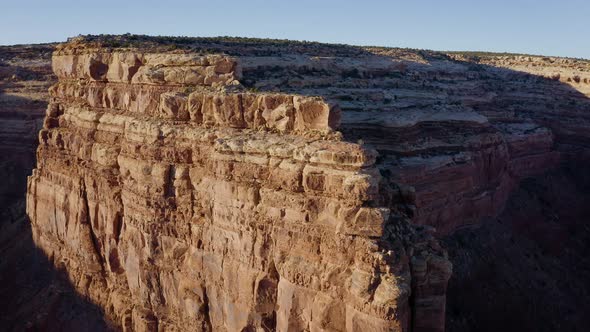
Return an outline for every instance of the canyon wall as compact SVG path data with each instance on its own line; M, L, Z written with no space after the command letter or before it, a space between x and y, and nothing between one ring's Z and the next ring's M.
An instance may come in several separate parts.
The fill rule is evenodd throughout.
M342 135L335 131L341 120L341 108L323 98L284 92L249 92L239 86L243 78L241 58L220 53L176 52L143 44L130 49L111 47L76 39L59 47L53 55L53 70L60 81L50 89L50 99L37 153L37 166L27 184L27 212L32 224L34 241L57 267L63 267L77 290L103 308L112 325L135 331L177 330L378 331L440 331L444 329L445 288L452 267L429 229L411 225L404 201L409 194L379 172L376 150L342 140Z
M0 47L0 153L3 157L0 161L0 175L4 180L0 187L0 225L17 218L14 208L22 199L26 190L26 178L34 167L35 163L35 153L38 141L37 134L41 128L48 98L47 90L53 79L51 68L51 54L53 50L52 45L39 45L28 47Z
M87 36L71 39L54 52L53 69L60 81L50 89L50 102L39 138L36 169L28 182L27 207L35 242L59 270L65 271L78 292L102 308L111 325L128 330L360 330L439 331L445 328L446 297L453 308L447 312L447 327L461 332L476 328L552 330L584 325L574 301L543 299L543 307L518 317L513 309L539 303L540 293L563 299L586 293L585 216L584 202L590 181L583 169L590 165L588 61L546 57L454 53L255 39L118 36ZM501 297L504 307L489 307L489 297ZM451 271L450 259L455 266L449 295L445 290ZM448 259L437 238L441 238L452 254ZM510 326L484 323L491 317Z
M25 200L27 179L36 163L35 154L38 144L38 132L43 126L43 119L49 98L48 89L56 80L51 67L51 57L55 44L0 46L0 178L0 269L0 331L105 331L106 327L99 309L81 297L77 293L53 266L33 241L30 223L25 214Z

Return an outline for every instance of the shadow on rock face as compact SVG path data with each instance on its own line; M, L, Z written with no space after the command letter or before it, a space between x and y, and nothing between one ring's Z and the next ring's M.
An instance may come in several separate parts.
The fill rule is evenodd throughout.
M418 60L407 60L397 65L385 65L391 58L384 49L373 52L361 51L356 55L366 61L352 71L347 69L346 54L334 54L334 58L315 59L310 53L297 59L306 64L299 67L283 65L265 66L247 63L243 66L246 83L262 91L275 89L278 81L286 91L321 96L337 101L342 110L342 125L340 129L346 141L361 142L378 150L381 173L394 183L413 187L411 206L416 213L415 222L436 227L447 246L454 269L447 294L447 331L584 331L589 326L590 264L586 256L589 251L590 233L587 223L590 213L590 182L587 170L590 163L590 102L587 85L569 85L563 77L534 74L539 66L562 61L565 68L574 64L567 59L530 59L514 56L485 59L426 51L412 51Z
M522 181L519 188L512 194L504 211L498 218L487 221L477 228L460 230L444 239L454 268L447 295L447 331L585 331L590 324L588 299L590 295L590 261L587 256L590 249L590 228L587 223L590 208L587 203L590 199L590 193L577 176L564 169Z
M35 166L35 152L38 143L37 132L41 127L47 101L47 88L54 80L51 70L50 58L53 47L49 45L36 45L32 46L0 46L0 55L7 63L0 63L0 331L109 331L109 326L103 319L101 309L80 296L66 278L63 272L56 269L51 261L33 242L31 225L25 214L25 197L27 177Z
M80 296L66 278L64 273L56 269L43 252L35 246L33 242L30 223L25 216L25 206L24 199L14 203L3 212L0 233L0 299L0 330L7 331L107 331L111 329L108 324L104 321L101 309Z

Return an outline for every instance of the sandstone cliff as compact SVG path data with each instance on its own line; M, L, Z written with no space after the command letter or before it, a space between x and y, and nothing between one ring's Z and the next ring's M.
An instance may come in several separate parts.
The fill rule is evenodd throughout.
M60 82L53 86L37 154L37 167L28 182L27 211L32 223L34 240L57 266L63 265L76 289L101 306L114 325L127 330L252 330L431 331L444 329L445 288L451 269L445 253L427 229L413 227L407 216L403 190L381 174L376 163L377 151L343 140L336 130L342 114L338 106L318 97L282 92L251 93L241 88L242 59L217 52L171 51L145 43L124 47L110 47L86 40L74 40L57 48L52 67Z
M36 242L56 266L64 269L79 292L103 308L112 326L135 330L252 330L374 330L435 331L445 329L445 295L453 310L447 311L448 329L556 330L584 326L584 301L568 300L577 294L588 299L584 238L590 233L583 223L589 212L584 207L590 182L583 169L589 165L588 61L546 57L452 53L265 40L123 36L89 37L72 39L55 51L52 68L60 81L50 89L51 100L39 138L38 165L28 183L27 207ZM436 237L443 239L455 267L449 294L444 292L452 268ZM522 307L535 307L528 312L517 311Z

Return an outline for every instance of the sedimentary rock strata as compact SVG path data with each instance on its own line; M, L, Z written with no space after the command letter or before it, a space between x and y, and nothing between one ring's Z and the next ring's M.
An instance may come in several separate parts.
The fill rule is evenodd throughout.
M37 168L28 181L27 209L36 242L57 266L64 269L79 292L104 309L113 326L129 330L186 330L440 331L444 329L446 284L452 269L436 237L452 238L457 231L514 212L513 196L524 179L557 171L582 169L590 164L589 103L584 77L590 69L587 62L568 59L513 56L489 56L295 42L234 39L89 36L70 40L54 52L53 69L59 80L50 90L50 102L39 138ZM462 276L469 276L461 259L456 257ZM476 248L479 255L486 250L464 241L452 241Z
M524 59L515 57L518 67L503 66L502 57L493 57L477 60L435 53L377 49L370 49L364 56L365 66L358 66L353 74L343 69L330 73L331 77L340 76L346 78L336 83L337 87L310 83L306 89L337 99L343 111L342 133L351 140L360 139L376 147L382 155L391 156L398 182L412 185L416 190L417 222L434 225L441 234L448 234L458 227L478 222L481 217L492 217L501 210L508 192L525 176L543 173L558 166L558 160L570 161L586 154L588 118L585 114L589 106L583 83L571 83L571 87L552 78L548 73L561 72L571 76L583 75L588 69L588 62L568 60L572 68L562 65L540 67L536 58L529 59L534 64L527 64ZM254 84L271 87L269 81L261 77ZM344 63L343 59L321 59L325 62ZM520 144L518 151L513 149L512 144ZM249 67L244 64L244 72L248 74ZM541 69L546 76L537 76ZM376 71L375 66L380 66L382 71Z
M423 51L374 48L351 48L346 52L342 50L329 56L309 50L305 55L286 55L246 56L242 65L245 83L262 90L273 90L280 86L281 90L322 95L337 101L343 111L341 130L347 140L355 142L359 140L377 149L381 156L380 168L389 174L397 183L414 187L416 208L415 223L435 226L439 235L449 234L458 228L479 223L482 218L494 217L501 211L509 195L524 177L541 174L559 166L560 161L586 160L588 118L584 112L590 108L584 81L560 82L553 77L559 73L566 77L584 76L589 69L588 62L557 58L492 56L479 58L463 55Z
M196 51L176 53L140 45L131 49L100 47L89 42L74 40L58 48L53 57L53 69L60 81L50 89L51 98L40 139L37 168L28 181L27 209L36 242L56 265L63 265L76 289L102 307L114 325L127 330L196 330L359 331L431 331L444 329L445 288L452 267L429 229L410 225L403 198L409 194L380 173L375 149L345 141L336 130L342 118L338 105L317 97L287 92L252 92L241 88L241 59L221 53L203 55Z

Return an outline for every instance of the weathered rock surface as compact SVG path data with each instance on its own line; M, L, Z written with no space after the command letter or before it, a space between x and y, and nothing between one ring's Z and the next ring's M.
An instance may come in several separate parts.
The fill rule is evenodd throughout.
M379 168L387 171L397 183L413 187L416 207L414 223L435 226L439 235L449 234L459 228L478 223L483 218L495 217L501 212L510 193L523 178L544 173L559 166L560 161L582 160L580 154L587 155L588 137L588 92L583 78L566 84L555 79L560 72L563 77L583 77L590 69L589 62L550 58L543 64L542 57L514 57L492 56L480 59L464 55L448 55L435 52L372 48L367 48L331 56L293 55L246 56L242 65L245 83L262 90L274 90L278 85L282 91L321 95L338 102L343 112L341 130L348 141L360 140L378 150L382 158Z
M584 271L583 245L563 246L568 252L524 264L496 264L496 260L507 260L506 241L494 241L495 237L508 237L522 228L531 229L515 250L516 255L529 253L529 241L542 246L556 228L562 241L569 241L563 229L582 230L577 239L584 239L583 208L572 225L553 218L558 227L546 227L515 212L531 210L513 203L526 178L573 171L582 188L590 179L579 171L590 165L589 103L586 78L590 65L585 61L555 58L475 55L278 41L90 36L70 40L54 53L53 68L60 81L50 89L51 100L39 138L38 165L28 182L27 211L32 222L34 239L55 265L64 267L78 291L104 309L113 326L129 330L196 330L435 331L444 330L446 286L452 268L436 237L444 237L459 272L452 281L450 327L465 331L484 323L468 321L486 306L476 301L459 301L463 282L504 283L512 272L520 276L504 288L484 286L480 289L519 293L536 265L552 264L564 273L576 258L576 271ZM488 279L470 275L471 268L480 270L477 260L463 257L478 257L498 268ZM543 301L548 311L569 312L572 303ZM579 292L586 277L583 273L568 277ZM488 298L493 292L471 287L472 298ZM584 325L526 324L512 326L537 329L540 325L561 328ZM502 228L484 222L516 215ZM539 310L528 321L550 319ZM577 189L563 187L559 189L579 198ZM528 295L544 292L534 283ZM464 232L476 234L468 241L461 240ZM506 317L504 310L498 312L499 322Z
M256 93L234 88L242 77L240 59L221 54L167 53L145 47L127 51L103 48L75 40L58 48L53 57L53 68L60 81L50 89L51 99L39 138L38 164L28 183L27 212L33 226L34 240L56 265L63 265L76 289L102 307L114 325L130 331L184 330L371 331L444 330L445 287L452 270L445 253L428 230L410 225L398 186L378 172L375 150L341 140L341 135L334 131L340 122L340 107L319 97L289 93Z

